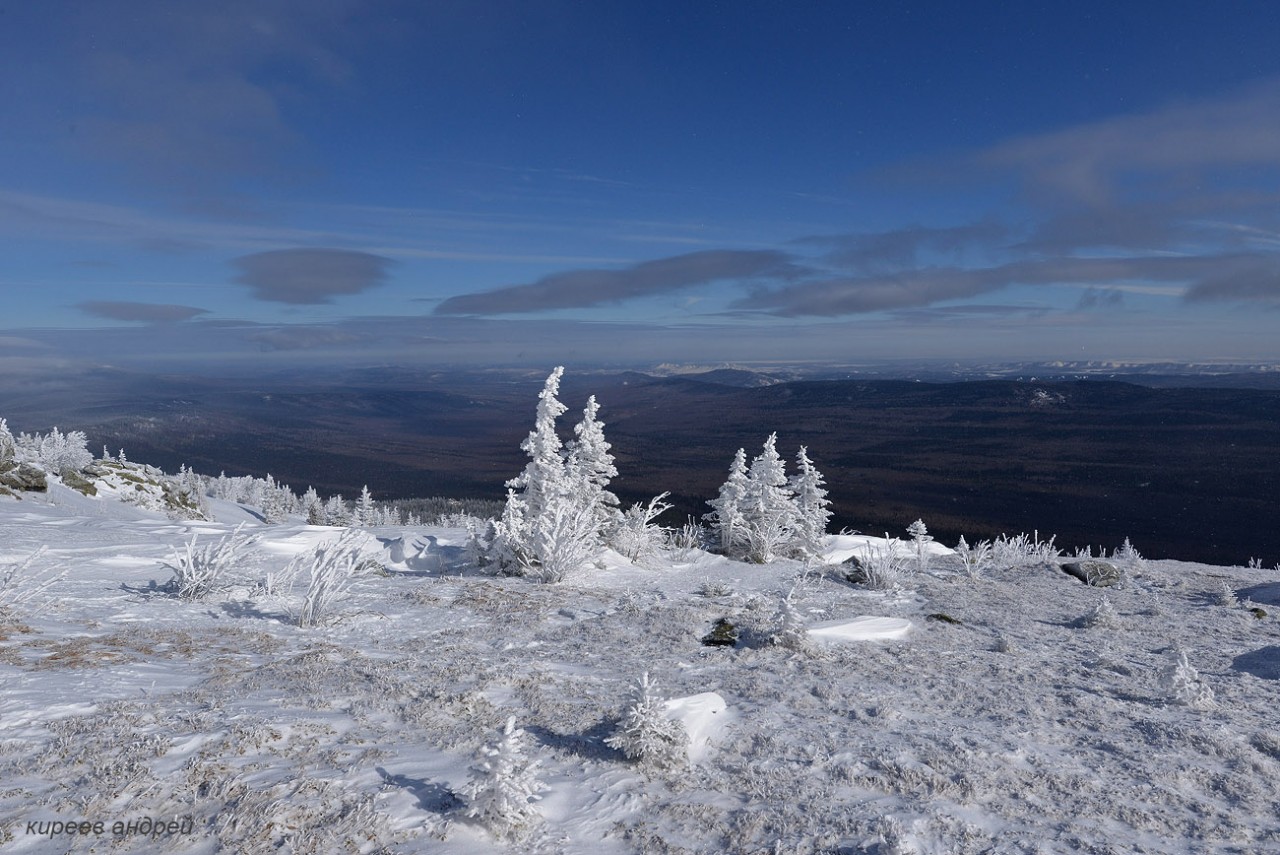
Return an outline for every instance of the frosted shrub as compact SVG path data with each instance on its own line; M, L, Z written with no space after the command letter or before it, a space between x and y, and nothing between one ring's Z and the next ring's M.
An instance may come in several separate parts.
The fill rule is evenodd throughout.
M7 612L31 611L32 600L65 577L66 573L65 568L55 574L51 568L43 571L31 571L32 565L46 553L46 548L42 546L22 561L0 569L0 614ZM0 420L0 428L4 424Z
M1013 537L1001 534L992 545L992 562L997 568L1010 569L1031 564L1056 561L1060 555L1060 551L1054 545L1055 536L1046 541L1040 541L1037 531L1033 537L1023 533Z
M539 793L547 788L536 776L537 763L526 758L524 751L525 732L515 726L515 718L511 717L499 732L496 740L482 748L470 770L471 776L462 793L468 801L466 815L477 820L497 836L520 840L542 819L532 803L540 798Z
M240 562L249 548L257 541L254 537L241 535L243 523L229 535L212 544L198 548L198 535L193 535L181 551L175 551L172 560L163 564L175 573L170 585L181 600L201 600L217 589L226 571Z
M1216 595L1215 599L1219 605L1229 608L1233 608L1239 606L1240 602L1230 584L1225 580L1221 580L1220 584L1220 588Z
M672 507L665 499L670 494L665 492L649 500L648 505L634 504L623 514L612 538L612 546L621 554L634 562L641 562L657 555L658 551L666 544L668 531L665 527L654 524L654 520Z
M897 548L899 541L895 539L889 539L886 533L886 542L884 546L871 545L861 558L862 568L867 587L878 590L888 590L900 584L906 577L909 571L908 562L899 552Z
M1121 547L1113 553L1112 560L1123 569L1132 572L1140 572L1146 568L1145 560L1126 537Z
M1188 655L1184 649L1175 652L1175 660L1165 671L1162 676L1162 685L1168 695L1174 702L1202 710L1211 709L1216 705L1212 689L1200 679L1198 672L1188 661Z
M55 426L48 435L36 435L21 434L17 440L18 456L27 462L35 464L46 471L54 474L63 475L81 470L93 460L92 454L87 450L87 438L83 432L73 431L63 434Z
M606 739L606 744L620 751L628 758L655 769L668 770L683 768L688 762L688 735L682 723L668 717L664 699L656 693L656 685L645 672L635 686L633 701L624 714L614 734Z
M970 578L978 578L989 569L992 563L992 546L990 541L982 541L971 547L962 535L955 549L955 553L960 560L963 568Z
M1079 620L1079 625L1088 628L1117 628L1120 624L1119 615L1104 594L1092 611Z
M592 512L589 507L565 501L551 503L545 508L537 525L533 527L528 542L531 552L541 559L527 567L526 574L542 582L551 583L562 581L567 574L578 569L597 553L598 545Z
M356 573L364 564L364 552L369 536L363 532L352 529L345 532L337 539L319 544L309 551L297 555L284 572L295 577L304 568L308 568L310 576L307 590L296 618L297 626L308 627L318 625L331 610L332 605L346 593Z
M675 556L678 561L689 561L695 552L705 549L708 545L709 534L706 528L691 518L684 525L677 529L670 530L667 535L667 547L675 552Z

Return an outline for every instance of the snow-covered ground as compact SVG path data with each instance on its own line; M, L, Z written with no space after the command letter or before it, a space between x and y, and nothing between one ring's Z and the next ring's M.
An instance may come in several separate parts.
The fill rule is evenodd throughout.
M785 561L755 567L689 549L637 567L613 553L555 586L483 575L462 566L463 531L445 529L381 529L370 548L386 569L363 571L326 625L304 629L292 623L302 590L265 595L258 584L297 555L342 532L297 522L265 527L254 510L215 501L216 522L179 523L104 496L88 499L55 483L46 497L0 498L0 573L45 546L26 575L67 574L43 595L0 617L0 852L486 852L606 853L1280 853L1280 572L1153 561L1118 588L1094 589L1048 565L1009 567L969 579L942 547L896 590L866 590L827 570ZM530 838L508 845L467 819L460 799L475 754L512 715L547 788L536 806L544 821ZM671 773L645 771L605 744L642 673L649 672L695 739L690 767ZM227 590L200 602L179 601L163 588L173 574L161 564L193 536L213 542L242 523L259 539ZM815 642L802 652L768 644L781 598L789 591ZM1214 703L1181 704L1163 676L1184 651ZM699 640L723 617L741 632L737 647L704 647ZM831 538L833 562L884 541ZM1219 602L1224 583L1270 613ZM1115 620L1085 621L1106 595Z

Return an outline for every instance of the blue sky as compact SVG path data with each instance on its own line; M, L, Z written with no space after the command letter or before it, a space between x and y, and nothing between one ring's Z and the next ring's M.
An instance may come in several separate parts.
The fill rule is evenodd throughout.
M0 292L0 365L12 371L91 364L426 363L942 359L1280 360L1280 13L1272 3L600 3L574 2L121 2L51 2L0 9Z

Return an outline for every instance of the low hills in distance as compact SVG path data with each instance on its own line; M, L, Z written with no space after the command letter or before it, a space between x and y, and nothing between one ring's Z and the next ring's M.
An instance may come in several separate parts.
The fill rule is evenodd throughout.
M560 396L573 413L594 393L620 473L612 486L626 504L670 490L671 524L706 512L737 447L753 453L773 430L782 449L805 445L830 484L834 528L901 536L906 525L921 517L944 543L1025 530L1057 535L1059 547L1114 546L1128 536L1147 555L1223 565L1280 561L1280 532L1273 523L1280 480L1280 373L1267 366L1149 366L1097 363L1031 365L797 368L793 366L663 366L645 371L567 371ZM0 408L14 431L46 431L53 425L86 432L93 448L104 445L175 472L181 463L207 474L270 475L294 488L353 496L367 483L379 500L439 495L498 500L525 460L518 446L527 434L545 366L488 370L431 370L397 367L239 377L137 375L108 369L58 382L0 387Z

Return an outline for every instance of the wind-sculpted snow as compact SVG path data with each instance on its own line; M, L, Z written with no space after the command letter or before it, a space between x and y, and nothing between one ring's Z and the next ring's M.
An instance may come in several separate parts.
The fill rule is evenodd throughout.
M373 528L373 565L356 570L319 627L295 625L305 586L263 582L344 531L290 520L268 527L242 506L213 500L213 521L179 522L107 498L82 496L53 482L47 495L0 501L0 574L28 559L32 582L67 575L0 616L0 851L226 853L763 853L1259 853L1280 850L1280 752L1275 607L1260 598L1278 583L1273 570L1151 561L1103 593L1042 562L993 567L972 578L940 544L883 591L849 583L840 570L788 561L747 565L687 547L659 554L641 567L607 549L556 585L478 574L465 561L466 531L446 528ZM476 755L509 720L525 733L522 748L544 786L526 837L510 844L468 815L467 786ZM607 743L643 672L657 679L697 743L692 765L679 769L644 768ZM187 602L168 590L165 562L194 536L211 543L245 524L258 541L207 598ZM845 626L843 641L796 647L772 643L783 597L809 630ZM834 536L826 541L829 562L875 547L915 556L916 544ZM736 647L705 647L698 641L723 617L741 630ZM901 638L859 638L860 617L911 627ZM48 835L55 823L74 823L78 833ZM1106 595L1108 621L1088 621ZM1239 599L1224 605L1224 582Z

